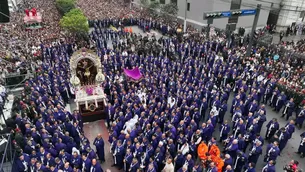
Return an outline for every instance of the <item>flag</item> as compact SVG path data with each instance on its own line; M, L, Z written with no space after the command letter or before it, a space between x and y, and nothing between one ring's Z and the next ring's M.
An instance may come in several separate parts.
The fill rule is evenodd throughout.
M116 32L118 32L118 29L111 25L110 24L110 29Z

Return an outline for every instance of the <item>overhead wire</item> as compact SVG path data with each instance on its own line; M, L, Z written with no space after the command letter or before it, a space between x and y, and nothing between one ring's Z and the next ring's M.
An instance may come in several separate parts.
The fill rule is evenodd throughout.
M303 7L290 5L283 3L274 2L263 0L254 0L254 1L266 3L280 5L280 6L283 5L287 7L297 8L301 8ZM286 10L292 10L290 9L283 9ZM305 10L301 10L299 11L303 11ZM293 11L295 11L294 9Z
M254 0L258 2L270 3L271 4L284 5L287 7L299 8L303 8L299 6L288 5L283 3L272 2L263 0ZM304 2L304 1L303 0L303 2ZM303 11L304 11L304 10L303 9Z
M242 1L241 5L244 6L252 7L253 9L253 7L256 8L256 4L251 4L243 2ZM283 8L277 10L281 10L288 11L300 12L304 12L305 10L295 10ZM278 8L268 7L265 6L266 7L262 7L262 9L269 10L274 10ZM220 1L230 3L231 3L231 0L217 0ZM296 7L294 6L290 6L291 7ZM286 5L286 6L290 7L288 6L290 5ZM264 5L263 3L262 6L264 6ZM255 0L257 1L259 0ZM215 2L217 2L216 0Z
M294 20L295 22L296 18L293 18L289 15L285 16L271 10L275 10L277 8L267 7L261 7L262 10L266 10L270 12L268 13L271 13L287 19ZM249 7L251 8L255 8L258 7L254 4L242 3L241 6ZM220 1L228 3L231 3L231 1L229 0L230 1L226 0L218 0ZM291 10L289 11L298 12L303 12L305 11L301 11ZM295 15L298 16L298 14ZM284 10L287 11L289 10ZM217 2L216 0L215 2Z

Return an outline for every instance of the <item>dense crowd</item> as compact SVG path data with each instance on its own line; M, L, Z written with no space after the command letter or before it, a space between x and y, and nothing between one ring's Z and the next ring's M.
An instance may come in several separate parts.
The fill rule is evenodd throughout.
M61 38L61 32L58 21L59 21L60 17L55 5L55 1L39 0L32 0L28 1L23 1L27 4L22 4L20 10L10 13L10 23L5 23L0 25L0 44L1 58L14 59L20 59L24 58L29 59L39 55L38 53L40 48L40 44L43 43L47 44L56 39ZM23 10L32 8L36 8L39 13L41 13L43 20L44 25L43 29L25 31L23 21L25 14Z
M130 8L129 4L127 2L126 4L124 0L113 1L111 0L106 0L95 2L97 1L91 0L88 1L84 0L79 0L78 2L77 0L77 5L83 10L85 15L87 16L89 20L98 20L102 16L105 18L120 18L128 16L131 14L136 15L138 15L138 13L132 13L132 11ZM104 10L107 9L112 9L111 11L109 10Z
M95 30L91 35L98 48L98 54L104 59L104 65L108 77L107 83L118 82L110 86L106 84L105 88L112 90L108 111L108 123L111 135L109 139L116 166L132 171L139 169L146 171L152 170L159 171L175 163L176 171L190 171L205 168L216 171L228 170L240 171L244 168L253 169L260 155L264 154L267 164L262 171L273 171L276 158L285 147L295 129L295 123L303 125L305 108L297 110L295 119L280 127L276 119L269 119L267 126L265 104L268 104L288 120L296 109L293 98L287 97L284 93L279 91L275 84L283 74L270 69L277 66L287 68L272 58L266 60L266 54L273 53L269 49L259 50L254 49L252 58L243 58L244 49L236 49L224 52L224 45L215 40L202 42L186 39L181 43L175 38L155 40L150 40L146 37L108 30L101 31L101 26L107 24L108 20L101 20L95 24ZM119 78L122 74L121 68L132 68L136 66L141 66L141 71L145 78L138 83L126 82L120 83L114 78ZM225 156L221 158L216 140L213 136L214 128L220 122L220 140L224 145ZM145 31L148 22L141 19L132 21ZM146 44L161 44L161 52L152 48L145 49ZM231 107L227 107L228 97L232 91L235 95ZM224 117L227 111L231 113L232 121L223 121ZM265 139L270 142L265 153L261 152ZM264 138L260 134L261 129L265 124L268 128ZM108 50L107 39L112 39L113 49ZM167 28L157 23L159 29L164 33L168 32ZM171 61L172 51L176 52L178 56L175 61ZM199 153L202 161L197 162ZM243 153L250 147L251 152ZM299 150L303 150L302 143Z
M136 10L130 11L128 4L123 7L118 2L108 1L85 1L79 0L78 4L91 21L94 31L89 35L91 46L101 58L104 71L107 77L103 85L107 94L108 104L105 111L107 115L107 124L110 134L108 141L111 145L110 152L113 156L114 166L129 172L143 171L154 172L161 171L172 172L201 171L205 169L210 172L237 172L241 171L254 172L259 157L263 156L266 163L262 172L274 172L276 160L293 134L296 124L302 127L305 117L305 107L298 107L291 96L279 91L276 83L281 82L295 88L302 88L304 82L303 61L286 57L275 58L278 52L266 47L254 47L252 57L245 57L245 47L226 48L226 41L222 35L216 35L209 42L203 36L195 36L195 29L189 28L189 37L182 37L176 34L178 24L165 23L162 19L153 20L146 14ZM65 107L72 95L71 91L69 64L70 56L77 44L63 41L50 44L48 38L59 38L58 15L53 1L41 0L42 1L30 0L28 5L42 10L47 26L43 31L23 32L17 19L1 28L1 44L6 49L28 59L31 55L25 47L40 47L41 62L33 66L36 75L25 83L24 91L18 104L19 113L14 117L18 127L14 131L15 145L18 155L13 167L13 172L40 172L73 171L98 172L103 171L100 164L105 161L104 142L100 133L93 142L96 152L83 132L82 118L78 111L69 112ZM151 38L141 35L108 29L110 25L118 27L122 25L137 25L146 32L154 29L169 37L159 39ZM126 79L118 80L123 74L121 69L139 67L144 78L138 82L132 82ZM276 119L268 119L265 106L270 106L288 120L287 125L281 127ZM305 149L305 135L304 133L297 152L304 157ZM286 169L297 169L298 162L292 161ZM262 126L267 128L267 133L261 133ZM234 97L232 103L228 103L231 93ZM225 120L225 116L231 116L231 121ZM262 146L267 146L266 152L262 152Z

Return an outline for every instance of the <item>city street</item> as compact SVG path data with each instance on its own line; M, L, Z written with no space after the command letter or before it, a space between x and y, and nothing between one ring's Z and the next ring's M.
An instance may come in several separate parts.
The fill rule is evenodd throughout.
M276 169L278 172L283 171L283 166L288 163L293 159L294 159L300 162L299 166L301 169L305 169L305 159L300 158L300 156L294 152L296 152L300 143L300 134L305 132L304 127L300 130L296 128L296 130L292 137L288 142L284 150L282 151L281 156L279 156L277 160ZM86 135L92 144L94 139L98 133L103 133L103 138L105 142L105 152L108 152L106 156L106 162L102 165L103 169L109 169L113 170L116 169L110 166L113 164L113 157L109 154L109 148L110 146L108 142L108 132L105 131L105 126L104 121L98 121L86 124L84 128ZM277 118L280 125L280 127L284 127L287 123L286 119L279 117L283 114L274 112L269 106L266 106L267 114L267 120L264 124L261 131L261 136L265 137L267 123L273 118ZM257 172L261 171L261 169L267 164L263 160L263 158L266 153L266 147L268 143L266 141L263 147L263 153L260 157L256 166ZM218 124L213 135L217 138L219 138L219 126ZM131 27L135 33L139 33L144 34L138 27ZM233 97L232 93L228 102L228 107L231 107ZM229 111L226 114L225 118L231 123L231 119ZM156 36L158 38L162 36L159 32ZM107 43L111 44L111 40ZM247 147L250 148L250 146Z

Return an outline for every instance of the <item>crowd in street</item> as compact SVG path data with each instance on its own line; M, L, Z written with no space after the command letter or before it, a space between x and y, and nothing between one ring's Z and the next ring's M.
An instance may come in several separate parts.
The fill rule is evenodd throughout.
M0 46L1 58L5 58L10 61L13 60L25 58L27 59L34 58L39 55L40 44L43 43L48 44L56 38L57 39L61 38L59 24L60 15L57 10L55 5L55 1L42 0L31 0L26 2L25 0L26 4L22 4L21 9L14 12L10 12L10 23L0 24ZM26 14L23 10L32 8L36 8L39 13L41 13L43 19L44 27L43 29L25 31L24 27L24 23L23 19Z
M222 35L215 36L212 40L207 40L202 36L194 37L194 29L187 30L191 33L188 37L174 36L179 25L167 23L159 19L154 20L138 11L129 12L129 6L122 7L119 2L109 1L90 2L81 0L77 2L91 21L95 29L89 36L91 43L102 60L103 69L107 77L103 85L107 93L108 104L105 111L107 115L107 126L110 134L109 138L103 138L99 134L93 142L94 147L90 147L90 141L85 136L81 114L77 111L69 112L65 107L72 95L71 91L69 65L70 55L75 45L64 41L51 44L45 39L50 38L60 38L58 23L59 16L53 1L43 0L30 0L28 5L43 10L46 26L44 30L29 32L23 31L17 19L1 28L1 45L6 49L28 59L30 56L25 47L31 47L39 45L42 63L33 67L37 74L26 82L19 104L19 113L14 117L18 127L14 130L15 146L18 154L14 164L13 172L46 172L71 171L102 172L101 164L105 161L105 151L113 155L114 166L121 170L132 172L142 171L155 172L161 171L198 172L206 170L210 172L237 172L241 171L254 172L259 157L263 155L265 164L262 172L275 172L276 160L294 133L297 124L301 129L305 118L305 106L300 108L291 95L281 92L277 86L278 81L296 89L304 86L303 61L282 56L274 59L278 52L265 47L253 47L252 57L245 57L245 47L226 48L226 42ZM152 29L158 30L169 37L157 40L146 36L108 29L110 25L118 27L122 25L135 25L148 32ZM122 68L131 69L138 66L144 78L136 83L126 79L118 80L123 74ZM269 119L265 106L270 106L287 120L287 125L280 126L277 119ZM302 158L305 154L305 134L303 134L297 151ZM287 170L297 171L298 162L294 160L287 166ZM104 150L104 139L112 145L109 150ZM263 127L268 128L266 133L260 132ZM266 152L261 151L263 146L267 147ZM230 121L224 116L231 116ZM28 40L26 44L20 40ZM233 100L228 99L233 94ZM111 40L111 47L107 41Z
M275 171L275 161L285 147L295 129L295 123L303 125L305 108L301 107L293 116L296 108L293 98L287 96L276 87L276 82L281 78L286 78L285 72L290 66L282 65L272 58L266 60L266 55L272 51L255 49L252 58L242 58L245 52L241 49L237 49L224 53L224 44L214 41L197 42L191 39L186 39L181 43L175 38L154 40L162 45L162 50L154 56L148 56L156 53L152 48L146 52L142 52L141 44L147 44L148 39L141 36L108 30L102 31L102 26L107 25L108 20L99 20L95 25L95 30L91 35L98 48L98 54L104 59L104 65L108 78L107 83L116 82L110 85L106 84L105 88L112 89L108 107L108 125L111 131L109 140L114 159L115 166L126 171L135 171L140 168L145 171L160 171L164 168L171 168L175 164L175 171L199 171L203 168L213 171L241 171L245 168L249 171L253 170L258 159L262 154L267 163L263 171ZM122 75L121 68L132 68L136 66L141 66L141 72L146 77L138 83L127 82L119 83L116 79ZM284 126L279 126L277 119L267 119L265 105L271 106L284 117L288 120L292 117L297 120L291 120ZM219 144L213 134L217 125L219 125L220 135L216 137L224 144L224 156L220 156ZM149 21L131 19L141 28L145 29ZM232 91L235 95L231 107L228 107L228 97ZM175 61L171 61L170 52L173 48L178 55ZM167 27L157 23L162 33L168 33ZM113 50L107 48L107 39L112 39ZM282 73L278 73L274 70L269 70L277 66L283 68ZM266 152L262 152L263 142L269 142ZM224 116L231 114L232 121L224 121ZM267 133L260 133L262 127L267 127ZM303 140L300 145L299 153L301 154L303 147ZM133 51L127 45L135 46L137 51ZM296 68L300 68L303 64L297 64ZM199 156L201 161L197 162ZM114 56L121 53L122 55Z
M138 15L138 13L132 13L132 11L130 8L129 4L122 0L115 1L111 0L104 0L96 2L97 1L91 0L88 1L84 0L80 0L76 2L79 8L80 7L88 18L90 20L97 20L101 18L102 15L105 18L120 18L130 15L128 14ZM107 9L112 9L111 11L109 10L104 10Z

